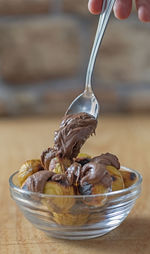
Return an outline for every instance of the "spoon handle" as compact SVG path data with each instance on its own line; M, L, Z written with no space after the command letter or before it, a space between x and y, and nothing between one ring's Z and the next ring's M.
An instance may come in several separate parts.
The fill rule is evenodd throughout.
M106 27L108 23L109 19L113 6L115 2L115 0L103 0L102 12L100 15L98 26L94 42L88 66L87 71L86 77L85 92L87 92L91 93L92 91L91 82L93 70L95 64L96 58L98 51L99 47L101 44Z

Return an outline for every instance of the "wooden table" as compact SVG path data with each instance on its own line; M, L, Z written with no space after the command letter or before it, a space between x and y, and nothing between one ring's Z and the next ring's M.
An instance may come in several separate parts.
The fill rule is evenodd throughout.
M101 118L98 125L96 137L91 137L82 150L94 155L109 151L117 155L120 159L122 165L137 169L143 174L143 188L142 193L131 213L122 225L113 231L106 235L97 239L82 241L74 241L60 240L52 238L48 238L45 234L34 228L23 216L14 202L10 197L9 193L8 178L25 160L33 158L39 158L42 150L53 144L53 138L54 130L58 128L60 119L9 119L0 120L0 168L1 172L0 179L0 254L43 254L47 253L56 254L102 254L106 253L117 254L150 254L150 116L118 116L112 117Z

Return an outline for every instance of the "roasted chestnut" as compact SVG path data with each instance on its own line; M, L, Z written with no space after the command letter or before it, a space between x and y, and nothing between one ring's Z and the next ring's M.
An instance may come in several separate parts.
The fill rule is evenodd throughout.
M79 189L79 193L82 195L88 196L86 197L85 197L83 202L87 205L89 206L100 207L104 205L106 203L107 197L106 195L101 196L97 196L93 197L93 195L100 194L104 194L108 192L109 192L109 188L108 188L101 184L94 184L94 185L87 183L85 183L81 186L80 184ZM91 197L89 196L92 195Z
M111 176L112 178L112 191L115 191L120 190L124 188L124 183L123 178L121 174L120 170L119 170L112 166L106 166L106 168Z
M135 182L136 184L137 178L137 177L135 173L133 172L128 171L124 170L121 169L120 172L123 178L124 183L125 187L126 188L127 188L134 184Z
M52 171L55 173L62 174L60 173L65 173L66 169L71 165L71 163L70 159L66 158L61 158L57 156L57 150L56 152L53 148L49 148L43 152L41 156L41 162L45 170L46 169Z
M22 185L29 176L39 171L44 169L41 164L41 161L40 160L32 159L33 160L28 160L23 164L19 170L18 174L18 178L20 186L22 186Z
M65 158L60 158L56 157L52 159L49 164L49 170L55 172L53 173L61 174L65 173L67 169L71 164L71 161L69 159Z
M70 226L74 225L79 226L85 225L88 219L89 214L83 213L78 214L77 212L77 214L65 213L53 213L53 218L56 223L64 226Z
M91 158L92 157L87 154L81 153L80 152L75 160L75 162L82 164L80 165L83 166L88 163L90 162Z
M86 158L91 159L91 156L89 154L83 153L79 153L77 157L77 159L80 158Z
M65 175L60 175L54 174L56 175L52 176L51 180L46 183L44 189L44 194L63 196L61 197L52 197L46 200L45 198L45 200L47 205L50 209L53 208L53 211L60 211L58 212L64 211L68 211L75 203L75 199L72 197L62 197L65 196L71 196L75 195L74 187L70 185L69 184Z
M93 197L89 197L89 195L102 194L109 192L111 189L112 179L107 170L106 171L106 166L102 164L94 162L89 162L82 167L81 174L79 189L79 193L82 195L88 195L88 197L83 201L87 204L93 206L103 206L107 199L105 195L103 196Z

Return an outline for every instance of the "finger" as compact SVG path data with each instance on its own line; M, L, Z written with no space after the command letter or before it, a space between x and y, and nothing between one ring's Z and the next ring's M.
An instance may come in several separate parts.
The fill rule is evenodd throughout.
M89 10L92 14L100 14L101 10L102 10L102 6L103 0L89 0L88 6Z
M128 18L129 14L130 15L132 8L132 0L116 0L114 7L114 12L115 16L119 19L124 19Z
M150 22L150 0L136 0L136 4L138 12L138 16L141 21L144 22Z

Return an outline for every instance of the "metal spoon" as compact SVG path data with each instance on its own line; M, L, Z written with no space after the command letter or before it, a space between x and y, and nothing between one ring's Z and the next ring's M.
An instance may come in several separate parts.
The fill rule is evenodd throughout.
M98 118L99 112L99 104L94 94L91 86L91 82L93 70L95 63L97 54L99 47L101 44L103 37L113 6L115 2L115 0L104 0L103 3L102 9L102 13L100 16L97 30L92 50L87 70L85 88L84 92L77 97L75 99L71 104L66 112L66 114L72 114L81 112L85 112L90 114L94 116L96 118Z

